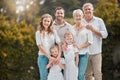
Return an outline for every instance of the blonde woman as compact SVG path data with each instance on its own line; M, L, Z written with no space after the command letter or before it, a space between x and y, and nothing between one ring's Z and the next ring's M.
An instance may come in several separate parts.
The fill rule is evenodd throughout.
M36 32L36 43L38 47L39 50L38 55L38 65L40 74L40 78L42 78L39 80L47 80L48 71L46 67L46 66L48 63L48 61L59 62L58 60L60 59L61 54L61 50L60 46L61 48L60 42L61 44L60 39L57 34L55 30L54 30L52 26L53 22L52 16L48 14L45 14L41 17L38 30ZM49 55L51 55L50 52L50 48L53 44L54 45L57 44L58 46L59 54L56 60L55 58L54 58Z

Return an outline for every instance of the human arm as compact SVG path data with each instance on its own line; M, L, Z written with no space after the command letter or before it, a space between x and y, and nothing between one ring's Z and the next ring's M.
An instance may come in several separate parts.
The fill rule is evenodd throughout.
M39 43L38 48L43 54L49 58L51 57L46 51L45 49L44 51L44 49Z
M86 28L90 30L97 35L97 36L102 37L102 35L100 31L96 29L91 25L87 25Z
M36 43L38 47L39 51L47 57L48 57L49 60L53 60L49 53L44 49L43 45L42 38L40 34L40 31L37 31L35 35L36 39Z
M58 47L58 50L59 54L56 59L56 63L59 63L59 60L61 56L61 51L62 53L61 48L61 42L59 37L56 31L54 30L55 41Z
M86 29L86 32L84 36L86 36L86 38L82 40L85 41L83 44L77 44L77 46L79 49L88 47L89 46L93 43L93 35L91 31Z
M65 42L62 46L62 50L65 52L67 52L68 51L68 47L66 43Z
M51 67L53 65L52 62L49 62L46 66L47 69Z
M61 50L61 43L57 43L58 47L59 54L58 55L56 59L56 63L60 63L59 62L61 55L62 51Z
M79 57L79 55L77 51L75 54L75 63L76 67L78 67Z
M47 69L51 67L55 64L54 61L49 61L49 62L46 66Z
M65 69L65 62L64 58L61 58L60 62L59 63L60 68L61 66L61 69Z
M92 44L88 42L85 43L80 45L81 44L76 44L79 49L88 47L88 46Z
M65 64L60 63L59 66L62 68L60 69L65 69Z
M108 34L106 27L103 20L100 18L98 18L96 23L94 24L97 25L96 28L93 26L88 24L86 27L86 28L90 30L98 36L103 38L107 38Z

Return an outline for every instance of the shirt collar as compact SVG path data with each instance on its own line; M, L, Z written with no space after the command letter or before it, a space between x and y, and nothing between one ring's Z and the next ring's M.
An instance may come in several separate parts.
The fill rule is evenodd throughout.
M65 20L64 23L60 25L62 27L67 25L67 22ZM55 22L54 20L53 25L57 25L56 26L58 25L56 21Z
M97 19L94 15L92 19L90 22L91 22ZM87 22L85 19L84 17L84 21Z

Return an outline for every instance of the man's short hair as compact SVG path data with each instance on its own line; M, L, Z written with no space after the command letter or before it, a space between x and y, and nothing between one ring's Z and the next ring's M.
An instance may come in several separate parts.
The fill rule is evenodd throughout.
M65 11L63 7L56 7L55 12L58 10L62 10L60 9L64 10L65 13Z

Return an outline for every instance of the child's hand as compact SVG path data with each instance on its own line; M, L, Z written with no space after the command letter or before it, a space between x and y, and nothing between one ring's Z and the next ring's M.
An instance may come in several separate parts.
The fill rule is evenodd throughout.
M63 51L65 52L69 52L71 50L67 47L69 46L65 43L63 45Z
M67 44L65 42L63 45L63 50L66 51L67 49Z

